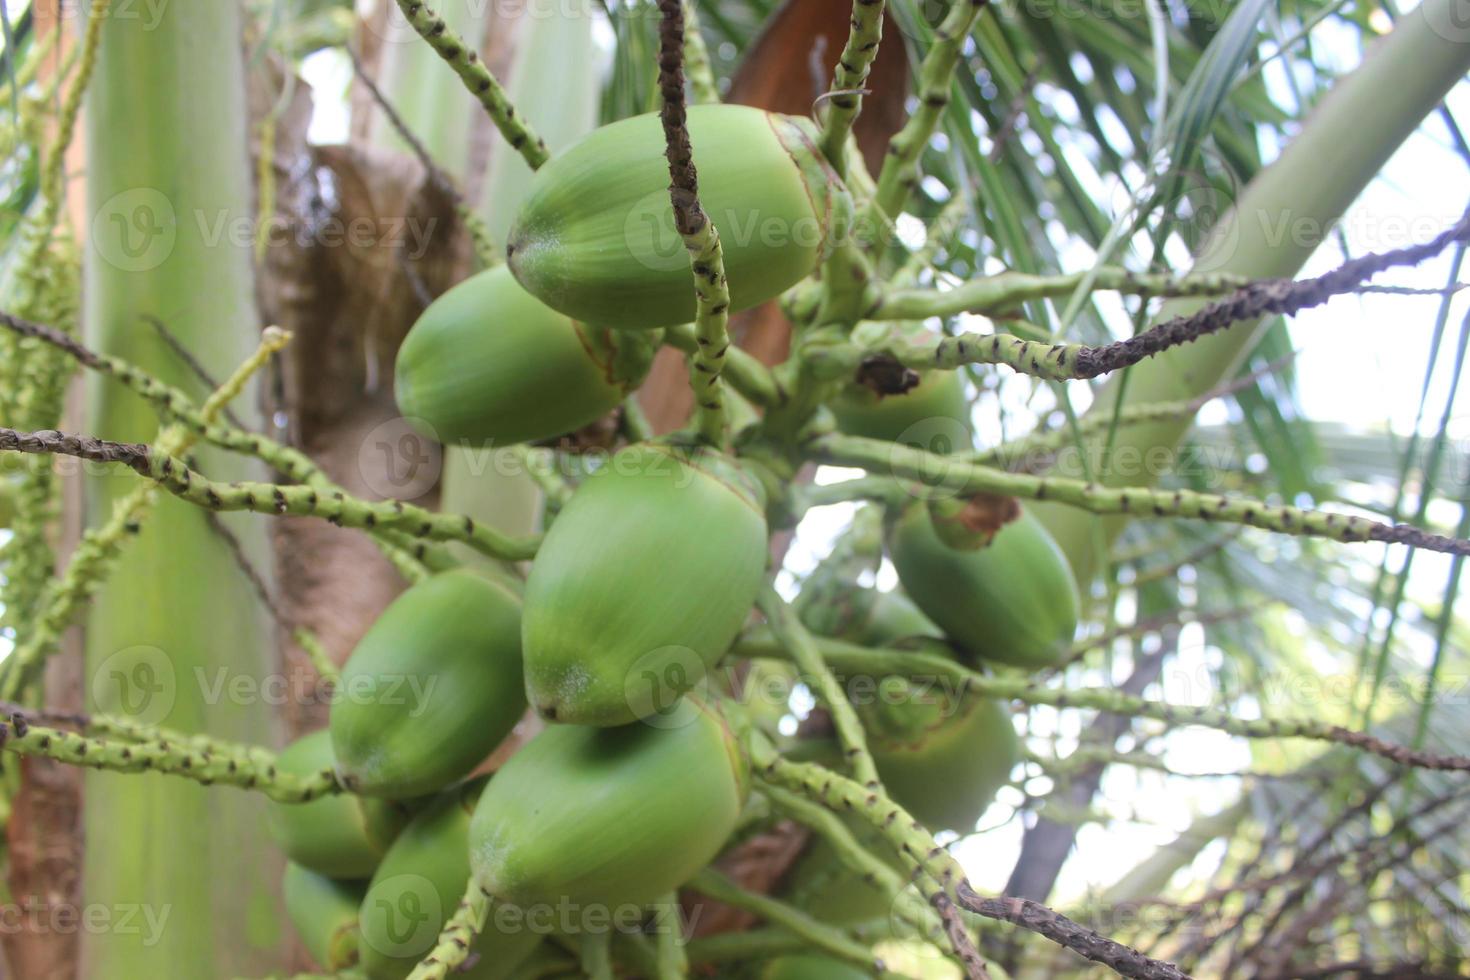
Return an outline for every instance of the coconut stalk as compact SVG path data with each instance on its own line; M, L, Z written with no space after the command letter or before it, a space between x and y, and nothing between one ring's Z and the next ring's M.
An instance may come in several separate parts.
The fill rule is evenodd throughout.
M535 120L548 148L555 153L596 126L600 84L590 5L584 2L539 11L520 26L506 91L522 116ZM541 512L542 496L532 477L499 465L510 458L487 447L447 448L441 495L443 509L468 514L507 533L524 534L534 530ZM503 253L510 224L528 189L533 170L501 140L493 145L488 173L476 210L487 226L492 243ZM456 133L465 131L464 121L434 119L422 134L432 156L453 161ZM461 83L441 64L433 66L433 85L456 89L455 96L464 96Z
M239 8L216 0L176 0L156 10L157 20L111 16L102 28L101 52L87 113L89 247L85 260L85 327L94 347L129 359L167 383L198 391L199 381L162 342L144 317L157 317L216 377L226 376L254 350L259 336L252 282L250 237L230 233L231 223L251 216ZM112 909L135 907L167 918L163 929L84 931L82 975L113 977L202 977L261 973L281 943L277 859L266 835L263 802L257 795L209 789L181 780L96 772L86 777L84 892L87 902ZM272 743L271 709L261 698L231 697L220 677L262 681L272 665L270 636L260 606L231 549L199 508L162 496L98 594L86 621L86 689L94 709L255 745ZM89 389L89 430L129 441L151 441L160 429L154 410L133 393L98 379ZM139 485L135 476L97 471L87 481L89 522L95 525ZM267 569L264 525L257 517L229 524L258 571ZM221 480L260 476L253 468L215 451L201 450L198 465ZM259 425L253 396L231 406L247 425Z
M1470 70L1470 44L1435 27L1455 23L1455 0L1427 0L1370 51L1361 66L1341 80L1308 118L1282 156L1254 178L1206 239L1195 260L1194 271L1237 274L1255 278L1282 278L1296 275L1343 214L1424 118ZM1247 321L1129 369L1126 389L1117 375L1102 388L1086 417L1108 417L1125 397L1127 405L1187 400L1211 390L1238 370L1270 320ZM1089 582L1101 563L1098 546L1111 542L1126 524L1126 518L1100 518L1078 509L1039 503L1034 508L1067 555L1080 582ZM1114 457L1146 459L1151 451L1175 448L1193 423L1193 415L1118 428L1112 442ZM1198 311L1206 300L1182 298L1164 303L1155 322ZM1138 481L1125 474L1099 470L1095 478L1112 487Z

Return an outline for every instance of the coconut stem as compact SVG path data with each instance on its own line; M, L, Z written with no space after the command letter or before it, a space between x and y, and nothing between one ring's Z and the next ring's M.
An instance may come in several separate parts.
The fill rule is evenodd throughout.
M876 227L896 217L917 181L919 159L950 99L956 67L961 56L964 43L989 0L956 0L936 31L935 41L923 60L919 74L918 107L898 133L892 138L877 181L876 193L868 205L866 219Z
M408 980L443 980L456 972L467 959L477 937L484 927L490 910L490 896L471 880L453 915L446 921L436 944L410 974Z
M689 962L686 950L681 919L681 908L676 891L663 896L658 902L656 907L667 912L656 918L654 934L654 969L656 980L682 980L689 976Z
M888 289L868 320L921 320L936 316L946 317L968 312L990 314L1007 312L1033 300L1068 296L1091 275L1094 290L1112 290L1131 295L1162 297L1216 297L1250 285L1249 278L1223 273L1197 273L1182 275L1163 273L1139 273L1113 267L1105 267L1100 270L1051 275L1006 272L978 278L943 291L928 289Z
M685 22L684 55L685 69L696 104L715 104L721 101L707 47L702 36L696 6L696 0L684 0L683 13Z
M871 67L881 42L885 5L883 0L853 0L849 34L846 44L834 70L833 81L826 100L828 107L821 136L822 153L841 177L847 174L847 140L862 106L862 97Z
M1273 740L1295 738L1350 746L1405 766L1442 771L1470 771L1470 757L1417 750L1341 726L1310 719L1244 719L1226 710L1200 706L1180 706L1126 694L1111 688L1048 688L1026 678L990 676L968 668L943 653L912 649L897 650L865 647L837 640L816 637L814 641L825 661L847 676L897 676L925 680L943 677L957 686L959 697L971 695L1063 709L1075 708L1154 720L1170 725L1213 728L1238 737ZM757 632L738 641L732 653L743 658L791 658L781 642ZM948 651L936 640L935 651Z
M501 134L533 170L544 164L550 155L545 143L517 113L504 89L481 61L477 52L448 27L444 19L419 0L397 0L399 8L416 31L457 74L469 92L477 98Z
M752 763L763 783L778 785L813 799L839 813L853 812L877 830L889 843L913 874L915 885L940 918L951 946L971 978L989 978L988 968L978 954L955 909L952 891L957 883L965 881L964 870L918 821L876 788L867 788L841 775L812 764L792 762L781 757L768 745L754 739L751 748Z
M62 580L48 582L28 635L5 662L3 679L0 683L0 700L13 700L29 687L39 668L56 646L60 633L103 580L127 540L130 530L146 518L156 498L156 488L146 483L115 503L106 524L86 532L77 548ZM290 334L275 328L267 328L258 347L206 401L198 413L203 422L211 423L244 389L250 378L290 341ZM160 432L155 444L159 451L176 455L187 452L197 440L197 433L181 425L173 423Z
M73 337L57 329L32 322L0 311L0 327L20 336L33 338L56 348L81 365L112 378L154 406L161 414L194 430L206 442L234 452L254 456L292 480L327 494L342 492L309 457L299 451L258 434L238 427L216 424L203 417L185 393L158 380L124 359L92 351ZM421 576L424 566L439 572L459 565L445 549L414 540L411 536L392 530L374 529L374 537L380 549L409 581Z
M753 913L768 923L780 926L799 936L812 946L863 969L873 971L882 976L892 976L870 948L849 938L839 930L817 920L795 907L768 896L754 893L739 887L722 874L711 868L705 868L688 883L690 888L725 904Z
M740 348L732 346L727 352L722 377L737 391L754 404L767 408L777 406L786 398L772 371L754 357ZM700 349L695 329L686 323L666 329L664 343L687 354L695 354Z
M758 605L770 625L773 634L827 706L849 765L860 783L881 792L881 786L874 761L868 749L862 725L846 696L842 685L825 662L813 638L794 611L773 589L767 586L758 599Z
M696 298L695 351L691 359L690 381L695 395L697 426L701 438L718 448L725 442L726 416L720 381L730 343L728 332L729 292L719 234L704 211L698 197L698 178L687 127L683 62L686 35L683 0L660 0L661 23L660 30L659 81L662 103L661 117L671 180L670 191L676 227L690 256Z
M273 754L263 749L232 744L195 735L163 734L142 735L142 730L121 721L115 725L118 732L139 732L138 737L130 738L85 735L35 723L16 711L0 727L0 748L26 756L38 756L81 767L125 773L160 772L184 777L205 785L222 784L259 791L280 803L304 803L342 790L330 769L307 778L279 772ZM86 720L108 726L105 718Z
M182 499L213 511L247 511L270 514L320 517L339 526L366 529L382 527L429 541L459 541L490 557L508 561L533 559L540 542L539 536L513 539L464 516L438 513L397 500L369 502L340 491L323 494L313 487L246 482L220 483L206 479L177 458L142 444L120 443L56 432L24 433L0 427L0 450L64 455L109 465L125 465Z
M806 443L810 456L817 461L865 468L953 491L984 492L1033 500L1049 500L1098 514L1128 514L1138 517L1182 517L1263 528L1287 534L1321 538L1349 543L1373 541L1470 556L1470 541L1436 534L1406 524L1388 524L1356 516L1273 505L1252 498L1146 487L1111 487L1076 479L1010 473L897 444L830 433Z

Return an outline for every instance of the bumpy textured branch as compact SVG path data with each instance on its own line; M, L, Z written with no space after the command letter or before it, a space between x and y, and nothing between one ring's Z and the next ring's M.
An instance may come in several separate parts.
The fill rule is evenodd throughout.
M23 433L0 427L0 450L65 455L100 463L126 466L184 500L217 511L247 511L270 514L320 517L339 526L367 529L383 527L432 541L460 541L490 557L508 561L527 560L535 556L540 538L513 539L466 516L437 513L400 501L367 502L338 492L324 494L312 487L243 482L225 484L208 480L179 460L140 444L117 443L57 432Z
M1470 242L1470 213L1466 213L1456 225L1429 242L1383 253L1369 254L1347 262L1321 277L1299 281L1269 280L1254 282L1190 315L1173 318L1132 337L1099 347L1031 342L1008 334L987 335L967 334L944 338L935 343L905 343L896 336L891 345L891 354L904 366L953 368L966 364L1005 364L1022 373L1051 380L1090 379L1132 365L1171 348L1189 343L1239 323L1269 314L1289 315L1326 302L1335 296L1354 291L1368 279L1387 269L1418 264L1454 244Z
M11 700L28 687L52 650L63 629L109 571L128 536L150 513L157 489L146 483L115 503L107 523L84 534L62 579L49 581L30 632L6 660L0 690L0 699ZM290 341L290 335L272 326L265 331L258 347L206 401L198 413L201 420L210 424L244 389L250 378ZM162 430L157 441L158 451L175 455L185 453L195 443L195 433L176 423Z
M988 0L955 0L936 31L935 39L920 68L918 90L919 104L900 131L892 138L877 181L876 193L868 206L869 218L875 228L884 221L896 217L917 180L917 166L922 152L932 136L944 109L949 104L955 71L965 41Z
M853 0L849 36L834 71L832 86L827 98L828 110L822 125L821 150L840 176L846 174L847 143L854 123L861 110L863 90L882 38L884 0Z
M1053 910L1030 900L1010 897L984 898L978 895L967 882L961 881L957 887L958 899L962 907L978 914L1012 923L1075 952L1092 961L1107 966L1120 975L1138 980L1189 980L1189 976L1171 963L1151 959L1135 949L1108 939L1084 927Z
M871 949L850 939L840 931L811 917L798 908L767 896L746 891L712 868L705 868L688 883L688 887L725 904L751 912L770 924L780 926L801 937L812 946L843 960L881 975L888 975L883 962L875 957Z
M39 756L82 767L126 773L155 771L184 777L205 785L222 784L258 791L279 802L302 803L342 790L330 768L308 778L278 772L273 755L265 750L215 742L200 736L141 738L131 723L119 722L115 727L136 737L94 737L32 723L19 713L11 715L9 723L0 723L0 748L24 755Z
M1441 771L1470 772L1470 756L1445 754L1415 749L1334 724L1311 719L1245 719L1217 707L1175 705L1134 696L1109 688L1049 688L1024 678L989 676L969 669L940 652L944 644L936 644L933 654L919 649L898 650L870 648L826 638L813 639L824 659L843 675L950 679L960 693L1061 709L1078 708L1159 721L1169 725L1210 727L1239 737L1266 739L1298 738L1353 747L1404 766ZM741 657L790 658L783 645L757 631L739 641L732 652Z
M768 622L774 635L787 651L807 682L827 705L848 763L858 781L867 787L878 789L880 785L874 761L868 749L862 724L847 698L842 685L824 661L811 635L788 604L772 588L767 587L758 598L758 606Z
M64 332L0 311L0 326L18 336L32 338L55 347L82 366L113 378L158 409L165 417L181 423L209 443L234 452L254 456L295 482L315 487L320 493L343 493L307 455L253 432L215 424L203 416L184 392L160 382L124 359L94 352ZM419 573L413 566L420 561L433 570L445 570L458 564L445 549L425 544L397 531L378 529L373 534L381 550L406 578L413 580Z
M702 438L713 445L722 446L725 434L725 407L720 381L730 343L727 330L730 299L719 234L703 210L698 197L698 181L686 120L683 64L685 35L683 0L660 0L661 23L660 28L659 83L662 101L661 113L671 180L670 191L676 227L690 255L696 298L696 349L691 359L691 384L696 400L698 429Z
M875 320L918 320L966 313L1001 314L1031 300L1068 296L1091 275L1096 289L1149 297L1198 297L1219 296L1248 286L1253 281L1246 277L1224 273L1201 273L1182 275L1131 272L1122 268L1106 267L1099 270L1051 275L1005 272L972 280L945 291L926 289L891 289L885 292L877 305L865 318Z
M477 51L450 30L445 21L420 0L397 0L398 6L408 21L458 75L468 91L477 98L502 135L533 170L539 168L549 157L549 152L544 142L517 113L504 89L481 61Z
M1180 517L1243 525L1349 543L1375 541L1459 555L1470 555L1470 541L1434 534L1413 526L1385 523L1354 516L1273 505L1249 498L1193 492L1134 487L1112 488L1080 480L1010 473L896 444L841 435L822 435L806 443L811 458L824 462L865 468L920 482L926 486L1058 502L1099 514L1127 514L1139 517Z
M695 102L701 104L713 104L721 101L707 47L702 35L695 0L684 0L683 11L685 22L684 55L685 69Z
M874 827L888 842L914 874L915 885L940 918L950 946L962 964L969 980L988 980L989 973L955 909L951 892L956 882L964 880L964 872L955 859L939 845L921 824L885 795L819 766L785 760L767 744L753 739L750 758L762 782L784 787L823 803L838 813L853 812Z
M490 909L490 897L473 880L469 885L454 914L447 920L436 944L409 975L409 980L443 980L456 972L467 959L476 938L483 929Z
M732 346L727 351L721 377L749 401L764 408L776 407L786 401L787 395L772 371L750 354L738 347ZM700 347L695 330L691 325L683 324L668 329L665 333L665 344L691 355L697 353Z
M845 866L864 881L880 890L892 900L898 901L905 883L902 877L890 866L877 858L862 845L845 822L834 812L775 784L765 784L762 790L776 809L822 836ZM895 905L896 912L905 916L924 937L937 944L945 942L944 927L930 905L915 903L917 908L909 909Z

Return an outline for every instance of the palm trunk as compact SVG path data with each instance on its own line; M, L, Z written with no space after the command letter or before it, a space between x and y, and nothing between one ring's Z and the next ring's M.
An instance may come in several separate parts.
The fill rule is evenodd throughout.
M1297 273L1348 208L1420 122L1470 70L1470 46L1442 26L1455 23L1455 0L1426 0L1371 51L1363 64L1334 88L1279 159L1254 178L1230 212L1222 218L1196 260L1196 270L1233 273L1258 278L1289 277ZM1129 404L1185 400L1204 394L1235 373L1260 334L1262 320L1244 323L1131 368L1126 394ZM1100 522L1103 541L1112 541L1127 522L1118 518L1101 519L1076 509L1040 503L1034 507L1062 546L1081 581L1089 581L1104 557L1095 552ZM1176 447L1193 420L1173 420L1119 428L1114 443L1116 458L1148 459L1155 449ZM1102 389L1089 413L1110 413L1123 390L1117 377ZM1164 304L1159 320L1195 312L1205 301L1177 300ZM1101 482L1116 486L1138 481L1111 472L1100 475Z
M110 17L103 28L101 55L88 106L89 251L86 258L85 324L92 345L130 360L167 382L199 393L201 384L167 349L145 318L157 317L217 376L224 376L254 348L259 329L252 285L251 236L237 231L251 217L239 8L222 0L175 0L149 9L152 17ZM264 971L277 957L280 941L275 853L266 836L261 798L162 777L94 773L86 777L84 902L115 915L117 928L85 933L82 976L216 978ZM181 729L261 744L272 742L271 706L249 693L275 666L259 603L229 548L199 509L163 495L98 595L87 620L86 687L95 708ZM91 388L89 429L106 438L146 442L155 437L155 413L133 394L100 381ZM95 525L138 483L132 475L91 478L88 519ZM253 518L231 523L246 555L265 570L264 522ZM237 459L200 451L199 466L217 480L261 475ZM234 409L250 424L255 400L245 397ZM238 689L219 681L244 678Z

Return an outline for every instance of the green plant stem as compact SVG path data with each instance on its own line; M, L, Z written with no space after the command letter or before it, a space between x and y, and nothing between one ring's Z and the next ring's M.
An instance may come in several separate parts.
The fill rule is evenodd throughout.
M684 53L685 70L694 100L698 104L715 104L721 101L707 47L700 28L696 0L683 0L685 26Z
M419 34L459 76L468 91L477 98L501 134L534 171L544 164L550 155L544 142L516 112L503 88L485 66L474 49L448 27L445 21L420 0L397 0L398 6L408 21Z
M877 307L865 318L875 320L918 320L969 313L1004 313L1030 301L1070 295L1087 277L1095 272L1095 289L1115 291L1129 295L1216 297L1247 286L1251 280L1242 276L1220 273L1199 273L1184 275L1133 272L1120 268L1106 267L1098 270L1051 275L1006 272L974 279L944 291L912 288L885 290Z
M1194 725L1211 728L1244 738L1261 739L1297 738L1351 746L1402 765L1434 770L1470 772L1470 757L1419 751L1337 725L1313 719L1245 719L1223 709L1198 706L1181 706L1125 694L1111 688L1059 688L1042 686L1027 678L992 676L968 669L940 651L948 649L936 641L933 653L920 649L899 650L864 647L836 640L817 638L813 641L826 661L846 676L897 676L920 679L946 678L958 688L958 696L972 695L1063 709L1076 708L1154 720L1177 726ZM790 659L788 651L770 635L757 630L738 641L731 653L742 658Z
M814 640L791 607L768 585L758 599L758 606L769 624L772 632L802 673L804 679L820 697L829 710L848 765L860 783L881 792L881 786L873 759L868 749L862 724L847 698L842 685L824 661Z
M1391 525L1360 517L1267 504L1250 498L1143 487L1114 487L1067 478L1010 473L896 444L850 436L832 434L817 437L805 445L810 456L818 461L888 473L932 487L972 493L983 492L1059 503L1097 514L1126 514L1138 517L1181 517L1256 527L1288 534L1318 537L1347 543L1372 541L1395 543L1452 554L1470 554L1470 541L1442 536L1406 525Z
M84 735L29 722L14 715L8 723L0 723L0 748L22 755L44 757L75 766L121 773L159 772L183 777L205 785L221 784L257 791L281 803L303 803L341 790L330 768L308 778L277 771L274 755L264 750L187 736L174 741L167 738L123 739Z
M847 41L835 67L832 85L826 100L827 110L823 123L820 144L822 152L841 177L847 173L848 138L862 106L862 93L881 41L885 6L884 0L854 0Z
M765 895L753 893L739 887L722 874L711 868L706 868L698 873L689 883L688 887L720 902L753 913L771 925L779 926L800 937L808 944L844 961L886 977L892 976L869 948L849 938L839 930L817 920L798 908Z
M472 880L452 916L446 921L436 944L410 974L408 980L444 980L457 972L468 957L475 939L484 928L490 909L490 897Z
M344 492L307 455L260 434L207 420L180 389L162 382L125 359L93 351L61 331L0 311L0 325L10 333L34 338L59 349L85 367L109 377L154 406L165 419L175 421L196 432L202 440L220 448L257 458L290 479L329 494ZM459 564L445 551L392 530L373 534L378 546L406 579L412 581L422 577L424 564L433 571L447 570Z
M784 399L784 395L771 370L747 352L732 345L727 351L724 361L722 377L737 391L754 404L768 408L780 404ZM683 324L668 329L665 333L665 344L693 356L701 347L693 325Z
M381 527L431 541L460 541L486 556L508 561L521 561L533 558L539 545L539 537L513 539L463 516L437 513L400 501L369 502L338 492L322 493L312 487L239 481L230 483L212 482L188 467L183 461L142 444L113 443L58 433L21 433L0 427L0 450L61 454L101 463L126 466L182 499L214 511L246 511L269 514L319 517L339 526L366 529Z
M917 182L919 160L950 100L955 71L960 59L964 43L979 16L987 4L987 0L956 0L936 30L935 39L919 70L917 99L919 104L899 132L892 137L877 180L876 194L868 206L866 218L875 227L896 217Z
M38 605L39 613L24 641L16 647L4 663L0 691L0 700L14 701L35 681L39 668L55 647L62 630L70 623L77 609L91 597L93 590L109 572L133 530L149 515L156 498L156 489L146 483L114 503L111 515L104 525L87 531L78 545L62 579L50 579ZM208 425L244 390L250 378L290 341L290 334L268 327L257 350L204 402L198 417ZM162 429L155 444L158 451L174 455L186 453L195 442L195 433L177 423Z
M704 211L699 199L697 171L686 121L684 61L687 35L684 0L661 0L659 87L663 106L662 119L670 176L670 193L675 225L689 254L696 300L695 349L690 362L690 381L696 405L696 427L703 441L720 448L726 441L726 407L720 380L731 343L727 332L730 298L719 233Z
M689 975L689 963L680 918L680 907L677 892L671 892L661 898L657 906L669 910L669 921L664 922L655 932L655 954L654 969L656 980L681 980Z

